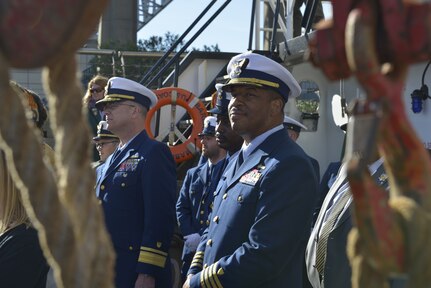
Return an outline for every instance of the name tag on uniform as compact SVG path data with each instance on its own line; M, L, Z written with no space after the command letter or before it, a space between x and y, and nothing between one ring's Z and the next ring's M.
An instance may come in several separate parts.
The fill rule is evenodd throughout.
M260 178L262 174L260 173L258 169L254 169L245 174L240 178L240 183L244 183L249 185L253 185L254 186Z

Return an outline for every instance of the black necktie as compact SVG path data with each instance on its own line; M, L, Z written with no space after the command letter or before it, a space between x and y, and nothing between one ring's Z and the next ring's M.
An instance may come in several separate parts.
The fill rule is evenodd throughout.
M121 153L121 149L117 148L115 152L114 152L110 161L110 165L112 164L119 155Z
M228 165L230 160L230 157L227 157L224 161L221 171L222 175L225 169Z
M208 170L207 173L206 186L209 187L211 186L211 184L213 181L214 165L210 165L207 170Z
M242 164L244 160L243 157L243 152L241 149L240 151L236 160L237 160L235 164L235 174L236 172Z

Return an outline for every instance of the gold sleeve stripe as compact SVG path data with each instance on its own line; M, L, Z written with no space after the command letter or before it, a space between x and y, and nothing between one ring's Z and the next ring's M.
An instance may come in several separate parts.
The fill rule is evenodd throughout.
M207 280L207 269L204 269L201 273L201 286L203 287L207 287L211 288L212 287L207 284L209 284Z
M165 267L166 259L166 257L154 253L141 251L139 257L138 261L142 263L152 264L153 265L163 268Z
M201 270L203 266L202 263L192 263L190 267L199 267Z
M265 85L270 87L279 88L280 84L273 82L259 79L253 78L242 78L238 77L240 78L232 78L229 82L229 84L242 83L249 83L254 84Z
M200 257L199 259L193 258L192 263L202 263L203 261Z
M217 287L222 288L223 288L222 284L221 284L218 276L224 274L223 269L221 267L218 269L218 273L217 271L218 262L217 262L211 266L214 268L212 270L214 271L212 271L214 276L214 280L216 283ZM223 273L219 273L220 271Z
M141 251L145 251L161 255L166 257L169 254L163 251L147 247L145 247L141 246L140 249Z
M213 274L213 269L210 269L215 265L212 265L205 270L208 270L208 279L212 288L213 287L219 288L215 281L214 276L217 276Z
M206 283L205 285L203 278L204 280L204 272L203 270L200 274L200 281L202 288L207 288Z
M223 288L223 286L220 281L217 274L217 263L214 264L206 268L201 272L200 279L201 285L202 287L217 288ZM221 267L219 270L220 271Z
M203 259L204 257L204 253L198 253L200 254L196 253L194 256L194 260L195 258L198 259Z
M204 252L200 251L201 252L196 252L196 253L193 258L191 263L191 267L200 267L198 268L202 269L203 265Z

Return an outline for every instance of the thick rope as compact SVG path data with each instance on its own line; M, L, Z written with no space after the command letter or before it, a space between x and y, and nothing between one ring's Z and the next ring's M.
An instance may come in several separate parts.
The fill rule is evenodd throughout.
M36 129L26 118L24 105L26 100L20 95L16 95L9 85L6 61L0 61L2 68L0 72L0 100L5 105L0 105L0 148L5 151L9 170L16 185L22 194L25 207L32 222L38 230L41 245L49 264L54 270L57 287L111 287L113 278L113 252L109 238L104 228L102 212L92 192L94 185L94 172L85 156L89 156L89 142L82 139L91 137L86 125L74 118L83 118L79 112L70 118L71 124L81 131L66 132L70 127L63 129L63 133L55 133L59 147L68 147L62 155L58 151L56 156L57 160L58 183L54 171L44 159L42 143ZM71 110L81 111L81 100L82 94L76 85L67 92L78 100L76 104L65 101ZM64 127L61 121L68 117L60 117L60 125ZM63 81L73 85L77 81ZM63 164L67 161L71 162L68 167ZM75 144L81 139L81 145Z
M57 62L55 66L44 70L43 76L44 87L48 94L48 100L51 105L49 113L52 120L51 124L55 134L57 167L60 199L69 212L74 226L74 235L77 246L77 259L73 272L68 270L78 282L85 278L85 282L75 287L85 287L83 284L90 284L86 287L107 287L114 275L106 272L113 270L113 249L109 237L104 228L104 221L100 205L98 205L94 192L95 178L94 170L90 167L90 132L83 113L82 102L83 92L76 78L76 69L75 56L71 54L63 57L61 62Z
M0 54L0 100L2 104L0 108L0 148L5 151L8 167L15 184L21 193L26 210L32 222L38 230L41 245L49 264L54 270L58 287L65 287L59 264L55 259L64 259L67 264L74 255L69 247L70 241L64 240L73 238L73 229L68 214L59 201L55 176L52 167L48 167L43 158L41 141L31 125L26 119L25 110L22 103L25 99L20 99L9 86L8 65ZM31 186L31 191L27 188Z
M50 44L56 47L56 53L41 60L49 67L44 70L44 85L51 108L50 113L52 129L56 142L55 168L53 169L44 158L41 139L30 122L26 120L24 101L10 88L8 71L9 67L4 55L0 52L0 139L0 149L5 151L9 170L15 184L20 191L27 213L37 229L41 245L48 262L54 270L57 287L113 287L113 277L114 254L111 242L105 228L101 207L97 203L94 193L95 176L90 164L90 134L82 110L82 92L76 78L76 66L74 56L76 49L82 45L93 31L108 0L90 0L78 2L76 6L71 8L80 10L73 23L64 23L64 41ZM7 59L13 63L17 62L23 50L9 51ZM46 11L58 12L53 4L46 2ZM27 39L31 39L30 35L21 35ZM42 47L39 49L49 49L53 47Z

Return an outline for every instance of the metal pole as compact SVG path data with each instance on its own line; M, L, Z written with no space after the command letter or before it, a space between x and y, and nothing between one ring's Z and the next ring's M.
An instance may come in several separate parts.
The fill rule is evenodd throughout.
M306 16L306 26L305 35L307 35L311 29L317 8L318 2L317 0L307 0L306 7L306 9L304 13L304 16Z
M273 55L276 47L275 41L276 39L277 28L278 18L280 7L280 0L277 0L276 5L276 7L274 13L273 24L272 35L271 39L270 52L271 56Z
M195 20L173 45L170 48L147 72L142 78L139 82L142 84L143 83L147 81L151 74L172 52L181 42L185 37L196 25L209 10L215 3L218 0L214 0L209 4L207 6Z
M250 26L249 41L248 50L252 50L253 35L254 23L255 18L256 2L259 0L253 0L251 14Z
M175 60L175 65L174 76L173 85L174 87L178 87L178 83L180 71L179 58L176 62Z
M115 52L112 52L111 56L112 62L113 76L116 76L116 67L115 56Z
M232 0L226 0L226 1L210 18L193 36L177 53L173 58L171 58L169 62L158 72L156 76L151 79L150 81L145 84L145 86L149 87L153 82L165 72L167 68L171 66L173 62L177 60L177 59L190 45L202 32L221 12L231 1Z
M124 78L126 78L125 64L125 60L123 54L120 52L122 51L118 52L118 56L119 55L122 68L122 73Z

